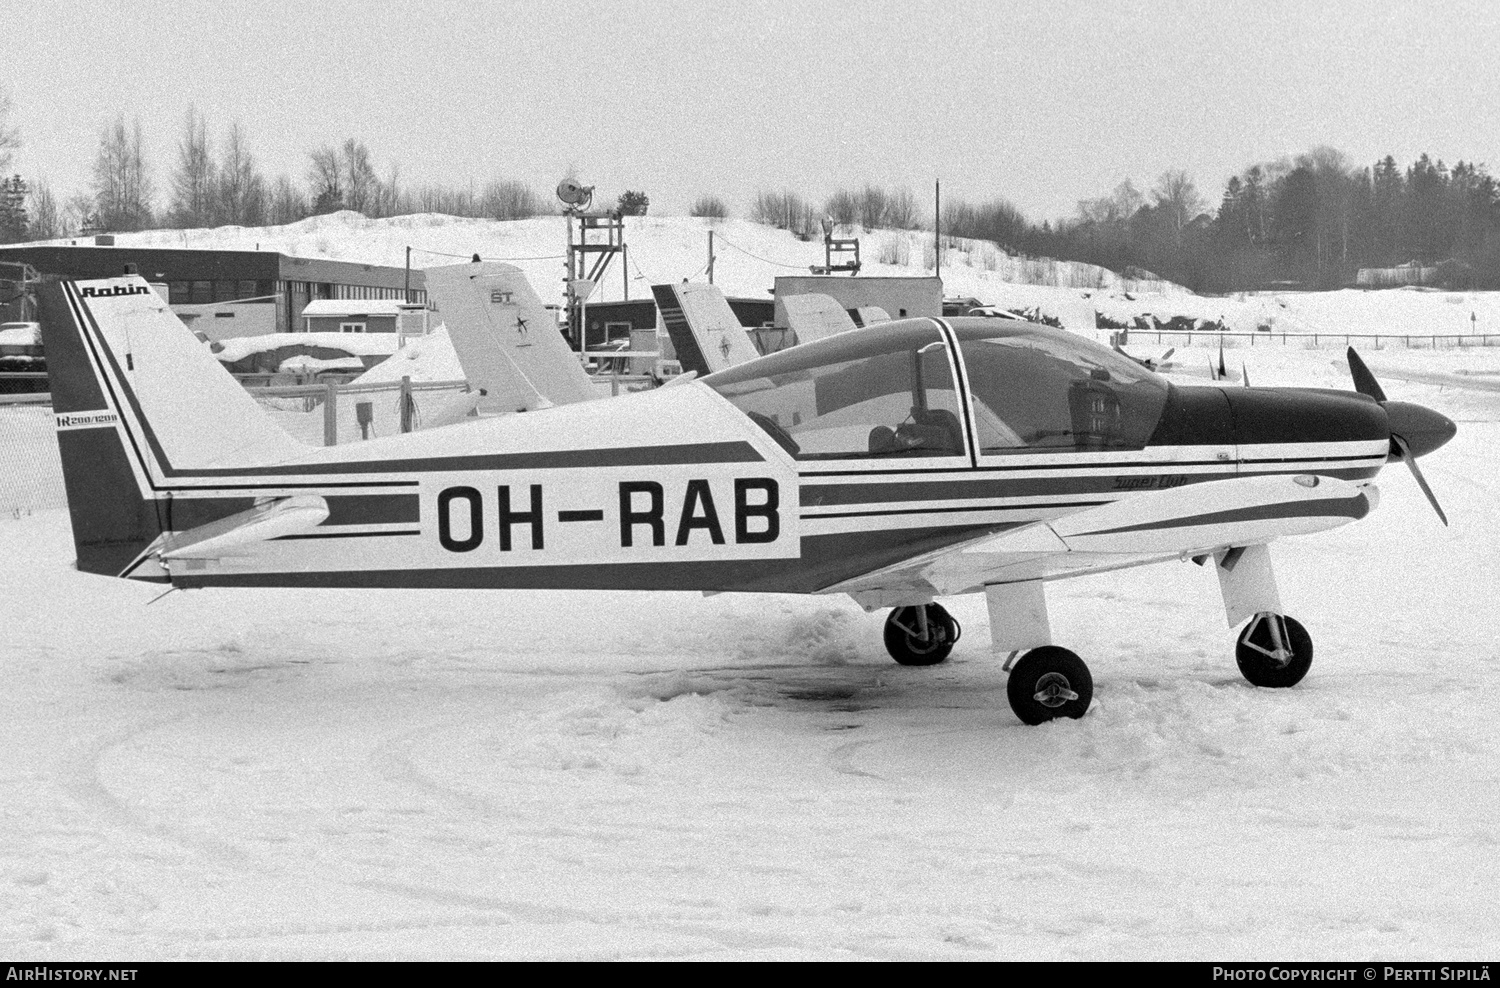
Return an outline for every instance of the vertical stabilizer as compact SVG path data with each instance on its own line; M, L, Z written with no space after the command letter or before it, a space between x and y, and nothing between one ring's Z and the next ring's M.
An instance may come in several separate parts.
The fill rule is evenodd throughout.
M492 411L520 411L590 400L600 396L559 330L555 317L543 304L519 268L496 261L427 268L425 272L425 286L446 326L457 357L471 386L486 393L480 407Z
M720 290L715 285L699 283L654 285L652 289L662 321L685 372L695 371L701 376L757 358L759 354Z
M38 292L39 311L66 494L80 571L116 576L161 533L154 500L142 494L147 485L140 461L129 453L117 402L95 370L93 359L61 283L44 281Z
M305 453L307 449L276 426L139 276L76 282L45 282L39 290L40 315L63 472L80 571L130 576L146 550L165 529L171 489L187 473L287 461Z

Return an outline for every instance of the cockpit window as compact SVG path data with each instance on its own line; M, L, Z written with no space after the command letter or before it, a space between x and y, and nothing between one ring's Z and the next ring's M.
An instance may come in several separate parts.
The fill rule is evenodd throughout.
M741 368L734 368L709 376L704 382L732 402L799 460L963 456L965 449L949 350L935 326L915 329L909 323L899 326L874 326L828 341L795 347Z
M978 440L982 453L991 455L1023 452L1125 449L1143 448L1159 421L1167 398L1167 386L1159 377L1133 361L1068 334L1021 329L1002 332L965 327L958 330L975 412Z

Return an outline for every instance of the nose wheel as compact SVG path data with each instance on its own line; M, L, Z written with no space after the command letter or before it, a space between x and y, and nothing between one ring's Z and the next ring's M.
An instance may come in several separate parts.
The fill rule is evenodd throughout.
M934 603L895 608L885 622L884 641L888 652L897 663L909 666L926 666L938 664L946 659L961 636L961 626L941 605Z
M1024 724L1035 725L1060 717L1082 718L1091 703L1093 686L1091 674L1086 665L1076 654L1065 648L1048 645L1026 652L1012 667L1007 687L1008 699L1014 713Z
M1302 625L1292 618L1268 612L1260 612L1255 615L1240 634L1236 645L1236 658L1240 671L1248 682L1259 687L1284 688L1296 685L1308 673L1313 657L1313 647L1311 637Z

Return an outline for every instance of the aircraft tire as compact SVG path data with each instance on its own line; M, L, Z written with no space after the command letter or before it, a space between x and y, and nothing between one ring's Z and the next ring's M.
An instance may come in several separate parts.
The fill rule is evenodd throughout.
M909 632L907 628L916 626L917 619L914 606L895 608L887 618L884 629L884 642L888 652L897 663L906 666L929 666L939 664L947 659L960 633L959 625L942 606L934 603L926 605L929 628L929 640L925 642Z
M1300 623L1289 617L1281 616L1292 657L1283 664L1266 653L1271 650L1272 638L1268 615L1257 615L1240 634L1236 646L1236 658L1239 669L1246 680L1257 687L1274 688L1289 688L1300 682L1309 670L1313 657L1313 645L1310 635Z
M1025 653L1013 666L1007 686L1008 699L1014 713L1024 724L1037 725L1059 717L1082 718L1091 704L1093 685L1090 671L1081 658L1070 650L1057 646L1044 646Z

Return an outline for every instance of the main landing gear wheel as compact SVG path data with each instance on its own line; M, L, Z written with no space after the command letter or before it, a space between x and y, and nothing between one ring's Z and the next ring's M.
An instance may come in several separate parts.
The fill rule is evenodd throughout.
M884 641L889 654L900 664L910 666L928 666L944 662L961 636L961 628L957 621L940 605L934 603L895 608L888 617L884 629Z
M1262 611L1255 615L1239 636L1236 648L1237 665L1246 680L1258 687L1284 688L1296 685L1308 673L1313 657L1313 644L1310 636L1303 626L1293 618Z
M1035 725L1060 717L1082 718L1091 703L1093 685L1091 675L1085 663L1073 652L1057 646L1044 646L1025 653L1013 666L1007 686L1008 699L1015 714L1024 724Z

